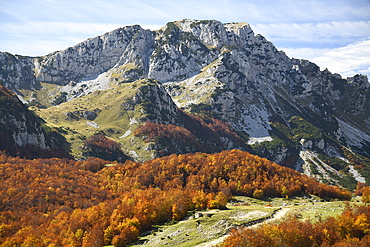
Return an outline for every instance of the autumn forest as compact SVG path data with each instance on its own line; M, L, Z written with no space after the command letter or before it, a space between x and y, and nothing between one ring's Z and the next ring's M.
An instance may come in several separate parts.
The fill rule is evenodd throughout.
M214 154L199 153L183 155L172 155L141 163L130 161L123 163L112 162L96 158L90 158L84 161L77 161L57 158L32 160L9 156L4 153L0 153L0 240L1 246L102 246L107 245L124 246L137 240L140 234L151 229L152 225L183 219L190 211L205 209L224 209L231 198L236 195L243 195L257 198L266 197L287 197L311 194L328 199L350 200L351 192L340 188L319 183L314 179L288 168L280 166L268 160L237 150L232 150ZM368 210L363 211L364 220L370 222ZM240 238L240 232L234 232L233 237Z

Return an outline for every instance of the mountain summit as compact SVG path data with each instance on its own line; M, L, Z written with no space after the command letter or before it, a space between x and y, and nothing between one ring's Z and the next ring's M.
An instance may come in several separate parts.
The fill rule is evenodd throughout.
M370 153L370 86L366 76L360 75L344 79L340 75L331 73L306 60L292 59L260 35L256 35L247 23L223 23L212 20L183 20L169 23L157 31L146 30L137 25L124 27L94 38L89 39L65 50L37 58L0 53L0 80L30 106L52 126L64 128L66 137L72 145L72 151L75 157L83 158L83 141L93 134L102 133L119 143L123 151L134 159L142 161L174 152L181 153L201 151L216 152L222 149L244 149L282 164L304 172L309 175L318 174L320 179L336 184L343 180L343 173L352 174L352 180L363 181L370 175L369 161ZM204 151L205 146L212 147Z

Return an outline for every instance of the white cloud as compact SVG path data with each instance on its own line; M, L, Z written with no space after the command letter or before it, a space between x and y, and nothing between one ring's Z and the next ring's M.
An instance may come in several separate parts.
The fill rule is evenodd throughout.
M338 73L345 77L352 76L359 73L367 75L370 79L370 37L365 40L348 45L343 47L330 49L298 48L300 49L290 48L281 48L286 52L288 56L299 58L307 59L317 64L322 70L327 68L333 73Z
M63 22L28 22L24 24L20 24L6 23L0 26L0 32L6 35L31 35L37 38L37 36L46 36L57 37L65 35L69 36L84 35L86 34L89 35L93 33L97 35L103 34L104 33L113 30L123 25L107 23L85 23Z
M268 39L273 41L296 42L308 42L325 43L323 42L335 43L346 42L355 40L361 37L365 37L370 36L370 21L346 21L342 22L336 21L331 22L321 23L279 23L261 24L251 25L254 31L263 35Z
M127 25L108 23L84 23L62 22L27 22L29 23L22 24L6 23L0 26L0 33L4 34L0 38L0 50L23 55L36 56L44 55L59 50L65 49L68 47L73 46L89 38L104 34L117 28L127 26ZM142 25L143 28L154 30L161 28L159 25Z
M346 77L348 76L352 76L358 73L365 74L370 78L370 38L366 40L340 48L334 49L323 54L323 55L313 58L312 61L316 63L321 67L326 67L334 72L337 72Z
M280 47L277 49L280 49L284 51L288 56L292 58L305 59L310 60L332 50L333 49L324 48L326 49L312 48L294 48L290 47L288 48Z

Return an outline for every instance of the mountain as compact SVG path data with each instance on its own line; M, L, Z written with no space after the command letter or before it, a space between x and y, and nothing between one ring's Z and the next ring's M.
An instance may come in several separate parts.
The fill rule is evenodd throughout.
M69 157L69 145L63 136L59 133L57 129L53 129L45 125L45 122L33 113L18 99L16 95L5 87L0 83L0 133L1 139L0 146L0 150L5 150L12 155L18 155L29 158L44 157Z
M0 79L50 125L62 128L76 158L84 158L82 142L90 136L100 132L119 143L123 151L134 159L142 161L171 153L183 153L200 151L211 152L235 148L247 150L278 163L317 177L321 181L353 188L356 182L366 182L370 177L370 105L369 101L370 89L367 76L359 75L344 79L340 75L331 73L306 60L290 58L262 36L256 35L247 23L223 23L212 20L183 20L169 23L159 30L146 30L137 25L124 27L94 38L89 39L65 50L37 58L0 53Z

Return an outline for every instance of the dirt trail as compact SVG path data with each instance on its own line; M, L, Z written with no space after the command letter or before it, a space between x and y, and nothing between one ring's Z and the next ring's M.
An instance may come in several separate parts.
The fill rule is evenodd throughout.
M282 209L276 212L273 217L264 221L260 223L258 223L248 227L249 228L254 228L263 224L278 220L284 217L290 209L291 208L282 208ZM194 246L197 247L211 247L221 243L230 235L228 234L226 235L221 237L217 239L213 240L209 242L204 243Z
M254 228L262 224L272 222L278 220L282 218L286 215L289 210L290 212L290 208L282 208L281 210L277 211L273 217L262 222L251 226L248 228Z

